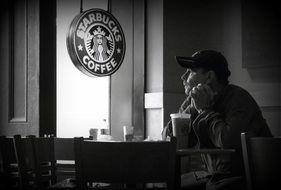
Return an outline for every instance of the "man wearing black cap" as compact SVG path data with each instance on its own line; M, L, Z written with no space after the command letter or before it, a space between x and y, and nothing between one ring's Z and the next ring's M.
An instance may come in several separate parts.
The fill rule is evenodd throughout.
M244 173L240 134L246 132L253 136L272 136L267 124L262 115L258 105L249 93L240 87L228 83L228 78L231 73L228 68L228 64L225 58L221 53L211 50L203 50L195 53L190 57L175 56L177 61L182 67L187 68L186 72L181 76L187 97L180 108L179 112L191 114L191 128L193 129L189 135L189 146L196 148L231 148L236 150L235 155L230 158L226 155L202 155L202 160L206 166L208 172L192 172L182 175L181 186L197 189L243 189L245 185L243 180ZM171 122L169 122L162 132L163 139L172 135Z

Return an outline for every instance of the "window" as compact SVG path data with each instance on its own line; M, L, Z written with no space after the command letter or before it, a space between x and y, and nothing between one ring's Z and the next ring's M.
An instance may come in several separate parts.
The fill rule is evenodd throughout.
M89 128L107 128L109 125L108 121L109 121L110 106L109 102L110 96L110 77L91 77L87 76L78 70L73 64L68 54L66 44L66 36L69 25L74 17L79 13L79 6L73 3L69 3L65 1L57 1L57 66L56 70L57 76L57 137L69 137L80 136L89 137Z
M123 140L123 125L134 126L136 136L144 136L144 59L144 12L144 1L137 0L131 1L126 1L120 0L112 1L112 14L118 19L125 34L126 42L126 51L124 61L118 70L110 77L102 77L92 78L85 75L77 69L72 63L67 51L66 44L66 35L70 24L75 15L79 14L79 1L61 0L57 2L57 85L57 97L56 101L57 107L57 136L67 137L68 136L89 136L89 129L94 127L103 128L110 125L110 133L115 140ZM94 1L88 0L84 0L84 9L97 8L107 9L107 0Z

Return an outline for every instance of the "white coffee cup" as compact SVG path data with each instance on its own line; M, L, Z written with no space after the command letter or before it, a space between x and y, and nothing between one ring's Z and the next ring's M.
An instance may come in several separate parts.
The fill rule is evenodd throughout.
M188 136L191 129L190 124L190 114L182 113L171 113L170 116L172 121L172 125L173 137L174 135L177 139L177 148L187 148L188 146Z
M90 128L89 133L90 137L94 140L97 140L98 133L98 129L96 128Z

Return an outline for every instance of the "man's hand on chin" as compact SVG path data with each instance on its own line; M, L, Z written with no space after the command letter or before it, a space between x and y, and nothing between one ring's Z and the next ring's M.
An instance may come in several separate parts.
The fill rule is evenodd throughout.
M214 103L214 96L215 94L213 90L207 84L203 84L199 83L196 87L193 87L190 93L192 99L191 101L191 105L200 113L211 108Z

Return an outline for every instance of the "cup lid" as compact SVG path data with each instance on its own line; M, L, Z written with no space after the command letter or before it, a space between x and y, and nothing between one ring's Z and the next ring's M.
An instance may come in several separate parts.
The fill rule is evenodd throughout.
M169 115L171 116L169 117L174 118L190 118L191 115L187 113L173 113Z

